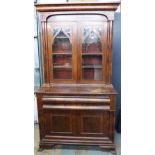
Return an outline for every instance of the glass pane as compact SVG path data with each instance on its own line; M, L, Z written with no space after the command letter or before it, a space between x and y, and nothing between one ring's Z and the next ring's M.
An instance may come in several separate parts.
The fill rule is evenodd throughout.
M53 32L54 38L54 40L52 46L52 50L53 68L53 78L56 79L72 79L72 45L70 39L70 29L68 28L61 29L59 28L55 28Z
M70 68L66 69L68 68L54 68L54 73L53 71L54 75L54 79L71 79L72 75L71 73L72 73Z
M58 66L71 67L72 63L72 55L64 55L62 54L58 55L60 54L56 54L54 55L53 53L53 64L54 66Z
M102 55L83 55L82 58L82 65L90 65L95 66L100 65L101 67L102 63Z
M100 39L101 35L100 33L100 29L90 28L84 28L84 38L82 46L82 53L102 53L102 45Z
M88 80L93 80L91 79L96 80L102 80L102 70L99 68L84 68L82 69L83 79Z
M101 37L102 29L100 28L90 27L86 27L88 28L84 28L83 35L82 52L82 79L88 80L102 80L102 50Z

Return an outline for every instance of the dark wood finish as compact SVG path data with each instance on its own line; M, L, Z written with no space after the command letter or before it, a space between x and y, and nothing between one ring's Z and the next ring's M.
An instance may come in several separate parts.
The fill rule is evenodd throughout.
M39 12L46 12L53 11L51 12L62 11L96 11L101 10L106 11L104 10L109 11L115 11L120 3L116 2L108 3L108 2L106 3L69 3L65 4L67 3L61 4L36 4L35 7L36 5L36 10Z
M112 84L111 78L112 74L112 36L114 13L120 3L69 3L65 4L37 4L36 9L39 13L39 17L41 24L43 62L44 83L37 93L38 115L39 119L40 137L40 149L49 149L58 144L95 145L93 146L98 146L103 149L111 149L115 153L114 137L115 115L116 92Z

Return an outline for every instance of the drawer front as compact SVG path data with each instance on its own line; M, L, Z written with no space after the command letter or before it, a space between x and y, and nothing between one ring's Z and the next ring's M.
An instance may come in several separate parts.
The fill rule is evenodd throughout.
M43 104L42 108L44 109L59 110L109 110L110 108L110 98L108 96L95 98L91 97L49 97L47 96L42 98Z

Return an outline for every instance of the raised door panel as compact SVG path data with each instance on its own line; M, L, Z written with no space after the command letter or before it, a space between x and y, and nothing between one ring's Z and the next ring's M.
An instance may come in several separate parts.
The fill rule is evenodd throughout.
M45 137L46 137L54 135L59 135L66 136L73 135L71 136L75 135L75 116L73 112L69 111L58 111L48 110L46 109L43 114L44 119Z
M108 137L109 133L108 134L109 122L109 112L107 111L101 112L95 111L97 112L82 112L78 114L78 122L79 126L78 130L79 135L88 136L97 136Z
M48 22L47 26L48 32L48 41L49 61L51 82L71 82L76 81L76 72L77 74L76 67L76 42L75 44L76 38L76 24L72 22Z
M67 114L63 113L57 114L58 113L54 114L51 114L50 117L50 121L51 119L50 124L50 129L52 134L59 133L67 134L71 134L73 133L72 130L72 122L71 118L72 120L71 114Z
M81 22L79 28L80 39L79 42L79 66L79 78L82 83L95 82L93 83L103 82L105 77L105 72L106 62L105 57L106 59L107 41L107 22Z

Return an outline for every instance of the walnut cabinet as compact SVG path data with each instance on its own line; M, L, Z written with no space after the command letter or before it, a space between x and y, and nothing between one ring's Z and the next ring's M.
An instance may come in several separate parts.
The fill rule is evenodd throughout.
M115 150L114 139L115 113L116 92L112 84L111 78L112 74L112 41L114 13L120 3L69 3L65 4L37 4L36 8L41 26L40 32L41 36L42 54L42 65L44 77L44 82L37 94L37 99L40 134L40 149L48 149L57 144L64 144L89 145L98 146L101 148Z

